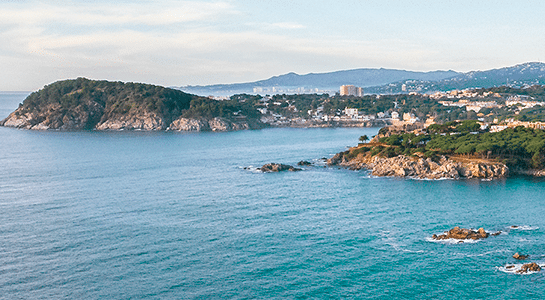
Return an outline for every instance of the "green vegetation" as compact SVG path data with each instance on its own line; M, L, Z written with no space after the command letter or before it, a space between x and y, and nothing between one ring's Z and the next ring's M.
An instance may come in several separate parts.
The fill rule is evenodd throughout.
M374 116L378 113L390 114L395 111L400 114L412 113L422 121L433 117L437 123L446 125L433 125L429 128L436 134L450 134L454 132L473 132L478 131L477 125L468 123L459 128L451 124L463 120L473 120L479 118L486 121L514 119L522 121L545 121L545 107L539 106L521 110L518 106L486 108L481 109L478 114L464 107L444 106L437 100L421 94L369 95L361 97L343 96L323 94L280 95L266 96L242 94L232 96L227 100L218 100L187 94L181 91L147 84L98 81L80 78L56 82L30 95L18 110L16 114L37 113L42 116L34 121L39 122L48 117L57 127L71 120L85 120L85 128L89 129L100 122L113 116L148 113L160 117L167 124L181 116L188 118L207 118L222 117L232 121L244 119L258 124L264 112L267 121L274 124L275 120L282 120L286 124L295 119L321 118L325 115L329 117L340 116L345 108L356 108L362 114ZM531 97L536 101L545 101L545 86L535 86L523 89L504 87L474 90L480 101L496 101L501 106L509 96L521 95Z
M145 109L151 112L162 114L180 113L181 111L189 108L189 103L195 96L187 94L177 90L147 84L100 81L96 81L83 78L79 78L74 80L59 81L46 86L41 90L30 95L25 100L23 104L23 110L39 110L50 104L59 104L61 109L69 110L83 104L96 103L104 107L109 107L113 113L125 113L135 109Z
M470 158L492 159L504 162L510 167L535 168L540 169L545 168L545 131L541 130L521 127L510 128L494 133L480 131L480 125L475 121L465 121L463 122L452 122L441 125L436 124L429 127L426 133L418 134L413 133L393 134L380 138L379 143L372 147L368 146L357 148L358 154L368 152L372 155L378 155L386 157L393 157L401 154L410 155L416 155L434 158L440 155L462 156Z
M211 118L215 117L232 118L236 116L243 116L251 118L259 118L260 112L255 107L255 102L251 101L241 103L236 99L221 101L205 98L196 98L190 102L190 108L183 112L182 116L188 118Z

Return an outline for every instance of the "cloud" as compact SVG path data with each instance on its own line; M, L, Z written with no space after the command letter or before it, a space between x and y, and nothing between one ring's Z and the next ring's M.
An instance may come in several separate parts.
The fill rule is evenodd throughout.
M100 79L147 82L165 85L208 84L253 81L292 71L299 73L321 72L366 67L404 68L415 70L429 70L460 65L459 61L469 61L480 58L469 52L476 48L436 37L428 37L424 40L401 36L386 38L361 31L357 34L338 34L340 31L318 32L315 26L290 21L276 22L262 18L260 23L248 23L256 17L241 11L232 0L202 2L192 1L129 2L123 4L95 0L90 2L78 3L70 1L54 5L41 2L27 2L3 5L0 9L0 84L0 90L35 89L59 79L82 76Z
M273 28L288 29L303 29L307 27L303 25L295 22L280 22L282 23L277 23L269 24L269 27Z
M94 26L133 25L141 25L156 26L198 21L209 21L219 16L237 14L230 3L224 2L164 1L160 3L154 2L116 4L112 2L107 4L95 5L91 3L73 3L66 5L55 5L40 3L29 5L13 5L6 8L0 8L0 24L15 24L23 26L43 26L49 24L60 24Z

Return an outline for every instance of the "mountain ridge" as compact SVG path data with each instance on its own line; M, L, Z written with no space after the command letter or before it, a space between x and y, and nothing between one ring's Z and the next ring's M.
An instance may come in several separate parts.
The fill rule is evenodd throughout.
M350 84L363 87L367 87L376 86L406 79L437 80L443 79L455 76L461 73L450 70L448 71L436 71L422 72L381 68L377 69L371 68L360 68L358 69L343 70L321 73L311 73L300 75L294 72L273 76L267 79L244 83L186 86L172 87L183 91L198 94L217 94L222 93L226 95L237 93L252 93L254 88L271 88L275 87L280 89L299 88L326 90L333 91L338 89L340 85ZM270 93L275 93L272 89Z
M437 91L459 90L473 88L489 88L503 86L515 87L519 88L534 85L541 85L545 84L545 63L537 62L528 62L512 66L481 71L471 71L449 78L437 81L400 81L381 86L373 87L367 90L370 93L383 94L392 94L406 92L416 92L427 93ZM405 90L402 89L405 84Z
M528 62L517 65L481 71L457 72L452 70L444 71L444 70L421 72L396 69L374 68L362 68L319 73L310 73L302 75L292 72L271 77L267 79L243 83L188 86L172 87L190 93L205 95L230 95L238 93L257 93L266 94L291 93L336 92L340 86L349 84L366 88L365 93L386 94L409 92L447 91L454 89L477 88L487 88L504 85L511 86L520 86L536 84L545 84L545 63L537 62ZM409 85L409 89L403 90L403 84Z

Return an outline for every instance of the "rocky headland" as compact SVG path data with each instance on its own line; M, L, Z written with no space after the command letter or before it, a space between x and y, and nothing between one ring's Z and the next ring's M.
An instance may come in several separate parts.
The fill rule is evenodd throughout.
M258 119L246 116L240 111L231 111L213 106L217 101L185 93L181 91L147 84L100 81L89 80L84 78L55 82L28 96L22 104L4 120L0 121L0 126L37 130L141 130L154 131L161 130L184 131L225 131L251 129L265 127Z
M360 153L354 156L353 149L344 152L340 152L328 160L328 165L335 165L349 168L353 170L368 169L375 176L385 176L408 177L423 179L442 179L481 178L488 179L505 177L509 175L509 169L505 164L494 162L476 161L457 161L445 156L441 156L435 159L416 156L399 155L394 157L389 157L374 156L369 153Z
M363 143L337 154L328 160L329 165L346 167L354 170L367 169L371 171L372 175L379 176L411 177L421 179L454 179L471 178L492 179L508 177L512 175L539 176L545 176L545 131L540 129L526 128L522 126L507 129L497 132L491 132L476 120L450 122L443 124L432 124L427 127L414 129L391 126L381 128L376 136L372 138L370 142ZM360 137L359 141L366 141L370 139L366 135Z

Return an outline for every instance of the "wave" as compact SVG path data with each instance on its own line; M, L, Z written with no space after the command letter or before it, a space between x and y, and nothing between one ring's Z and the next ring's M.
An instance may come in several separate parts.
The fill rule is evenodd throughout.
M487 256L492 254L503 253L512 253L512 250L506 249L500 249L496 250L488 251L487 252L476 254L458 253L454 254L458 256L469 257L482 257Z

